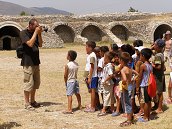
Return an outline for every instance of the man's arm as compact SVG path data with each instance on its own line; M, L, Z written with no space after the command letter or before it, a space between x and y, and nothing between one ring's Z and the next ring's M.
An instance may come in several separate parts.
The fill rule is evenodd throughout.
M33 47L34 44L36 40L38 34L38 39L40 34L41 35L42 30L41 27L37 27L35 30L33 35L31 39L26 42L26 43L29 47ZM42 43L42 42L41 40L41 45ZM41 39L42 40L42 36Z
M38 37L39 47L42 47L43 40L42 39L42 34L40 34L42 33L38 34Z

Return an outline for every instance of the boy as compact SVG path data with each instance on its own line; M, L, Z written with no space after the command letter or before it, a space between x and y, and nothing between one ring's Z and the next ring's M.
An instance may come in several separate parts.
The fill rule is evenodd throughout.
M72 95L75 94L77 98L78 104L78 109L81 109L82 108L81 103L81 97L79 93L79 85L77 81L77 78L78 66L79 68L78 63L75 62L76 56L77 58L77 53L75 51L71 50L69 52L68 50L67 59L68 61L69 59L69 63L65 66L64 79L66 86L66 91L68 99L68 110L62 113L67 114L73 114L72 109Z
M95 53L94 52L94 48L96 47L96 43L92 41L87 41L86 44L86 51L88 55L87 60L86 67L88 71L87 82L87 83L89 86L90 91L91 95L91 106L87 106L85 110L85 112L95 112L95 99L96 95L95 94L97 87L98 82L97 71L97 58Z
M98 91L100 95L101 93L102 99L103 101L103 85L101 83L103 70L104 64L104 54L109 51L109 48L106 46L101 46L100 48L100 52L101 58L98 63L98 75L99 79L98 84Z
M138 73L130 68L128 65L129 62L131 58L130 54L126 52L122 52L120 56L120 63L122 68L121 70L121 74L122 80L121 78L122 84L122 88L124 103L125 111L127 114L127 121L121 123L120 125L121 127L126 126L128 126L132 124L133 117L132 106L131 100L133 88L132 79L132 74L136 74L137 76L135 77L136 79L138 75Z
M160 39L158 39L155 41L154 48L155 52L156 52L153 63L152 64L153 68L153 72L155 76L157 87L157 94L158 102L156 102L154 107L152 108L155 109L157 108L156 113L162 113L163 111L162 107L163 101L163 92L165 92L165 79L164 70L165 72L164 59L163 50L165 46L165 44L164 40Z
M152 66L149 61L150 57L151 59L152 53L151 49L147 48L143 48L145 49L141 50L140 60L143 62L140 67L139 77L138 81L140 82L140 102L143 107L142 107L144 110L144 115L143 119L141 116L138 120L140 122L145 122L149 121L150 117L151 103L151 98L148 93L148 82L150 74L153 70Z
M113 53L111 52L106 52L104 55L104 63L105 65L102 72L102 81L101 81L103 88L103 107L102 111L97 115L99 116L103 116L107 114L106 111L106 107L111 106L111 112L114 112L114 102L113 87L114 83L112 79L113 77L113 67L111 63L111 61L113 58Z

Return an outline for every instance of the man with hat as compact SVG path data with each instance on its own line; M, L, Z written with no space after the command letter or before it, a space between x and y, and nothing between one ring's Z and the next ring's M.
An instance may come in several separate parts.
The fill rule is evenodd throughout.
M170 31L166 31L165 36L165 49L164 53L165 61L166 63L168 60L169 64L171 70L172 72L172 62L171 58L172 54L172 47L171 32ZM168 88L168 96L167 103L171 104L172 102L172 94L171 89L172 91L172 84L171 79L170 77Z

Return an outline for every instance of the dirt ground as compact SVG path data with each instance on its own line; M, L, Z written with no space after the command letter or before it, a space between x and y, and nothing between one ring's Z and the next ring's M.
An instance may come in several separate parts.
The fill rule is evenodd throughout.
M81 45L69 45L64 48L58 49L40 49L41 66L41 84L40 88L37 93L37 101L41 103L44 106L39 108L34 111L28 111L24 109L23 86L23 75L22 68L20 65L20 59L17 59L16 56L15 51L0 51L0 129L12 129L10 128L19 129L74 129L78 128L87 129L111 129L120 128L119 126L120 122L122 122L127 119L120 116L114 118L109 115L102 117L97 117L98 112L88 114L83 111L75 111L73 115L65 115L61 112L66 109L67 105L67 99L65 93L65 86L63 80L63 74L64 66L67 62L66 57L67 50L72 49L78 51L78 56L77 61L80 65L79 72L79 76L80 88L82 99L82 105L84 106L90 102L90 96L85 85L83 81L83 74L85 63L86 54L85 53L85 47ZM132 129L168 129L172 129L172 105L167 105L169 106L164 106L165 112L159 115L155 118L156 119L146 123L135 123L137 124L125 128ZM73 104L74 109L77 105L75 96L74 95ZM166 83L168 84L169 77L167 76Z

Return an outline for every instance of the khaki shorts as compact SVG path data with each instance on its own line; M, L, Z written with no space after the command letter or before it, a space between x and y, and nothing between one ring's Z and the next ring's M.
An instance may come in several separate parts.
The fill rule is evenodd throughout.
M39 89L40 83L40 70L39 66L23 66L24 78L24 91L29 91L29 92L33 89Z
M104 102L103 106L111 106L112 103L113 105L115 100L114 99L113 89L113 85L110 85L106 86L108 85L103 85L103 96Z
M172 60L169 53L170 52L164 51L164 59L165 63L168 63L168 65L171 69L172 67Z

